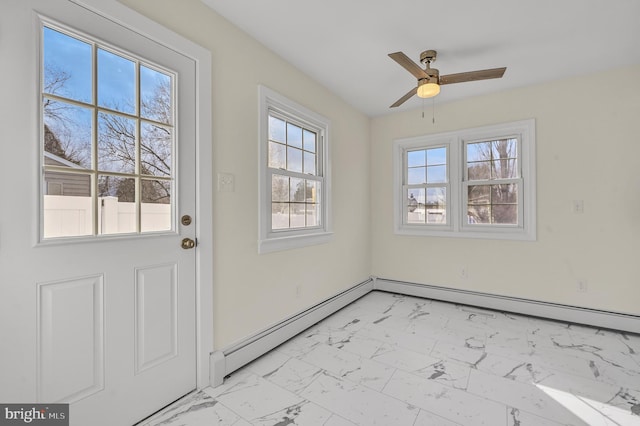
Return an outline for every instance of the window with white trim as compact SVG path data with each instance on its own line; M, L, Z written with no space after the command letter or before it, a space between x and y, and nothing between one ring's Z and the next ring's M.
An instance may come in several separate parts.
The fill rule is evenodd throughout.
M395 230L397 234L435 236L535 240L536 207L535 190L535 123L533 119L515 122L398 140L394 141L394 212Z
M260 161L259 252L262 253L299 247L322 243L327 241L331 234L329 213L330 195L330 186L328 160L328 137L329 123L327 119L288 99L265 87L259 86L260 108Z

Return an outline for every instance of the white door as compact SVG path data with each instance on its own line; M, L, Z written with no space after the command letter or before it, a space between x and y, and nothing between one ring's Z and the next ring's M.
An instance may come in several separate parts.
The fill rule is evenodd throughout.
M70 425L130 425L196 388L196 335L195 248L187 247L195 238L195 80L194 61L68 0L2 0L0 7L0 86L1 100L0 237L0 402L70 402ZM184 214L192 217L190 225L180 222Z

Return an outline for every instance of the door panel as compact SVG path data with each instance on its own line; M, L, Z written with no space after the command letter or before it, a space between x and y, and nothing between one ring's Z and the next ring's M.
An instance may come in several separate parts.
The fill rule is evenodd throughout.
M196 388L195 279L195 249L185 250L180 245L182 238L195 239L195 65L192 60L67 0L4 0L0 17L0 55L7 66L0 67L0 86L4 99L0 105L0 144L4 161L0 171L0 368L0 402L69 402L71 425L126 425L136 422ZM43 220L40 214L40 190L45 180L39 164L43 154L39 111L41 99L38 76L41 22L40 16L136 55L175 72L177 84L175 92L179 120L176 124L175 178L171 183L176 206L170 225L163 219L162 228L169 231L142 235L101 235L52 239L41 242ZM185 214L194 217L190 226L180 225L175 218ZM90 225L84 234L96 231Z
M104 351L103 276L99 275L48 283L38 285L38 401L77 401L104 389Z

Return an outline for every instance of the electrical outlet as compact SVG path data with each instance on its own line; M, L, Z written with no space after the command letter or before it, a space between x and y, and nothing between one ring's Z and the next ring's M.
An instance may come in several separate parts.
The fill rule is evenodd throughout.
M466 280L468 277L468 269L466 265L464 266L462 266L459 271L460 277L461 279Z
M573 200L572 203L572 210L574 214L580 214L584 213L584 201L582 200Z
M578 280L577 283L577 291L582 293L586 293L588 290L588 284L586 280Z
M301 285L297 285L296 288L296 298L300 298L302 293Z

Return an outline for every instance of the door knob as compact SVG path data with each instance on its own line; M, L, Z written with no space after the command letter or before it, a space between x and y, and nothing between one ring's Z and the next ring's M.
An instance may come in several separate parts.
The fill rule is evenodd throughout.
M188 238L184 238L183 240L182 238L181 247L184 249L192 249L196 246L196 242L192 239Z

